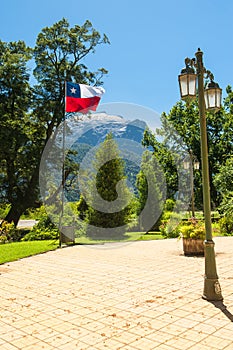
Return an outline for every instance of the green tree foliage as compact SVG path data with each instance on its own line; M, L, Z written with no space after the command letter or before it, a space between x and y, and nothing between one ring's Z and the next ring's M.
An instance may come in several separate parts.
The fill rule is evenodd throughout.
M200 138L199 114L196 102L191 103L187 105L180 101L172 108L169 114L163 113L161 117L162 127L161 133L164 138L163 145L165 147L164 156L164 159L168 159L166 167L167 179L168 189L172 185L174 190L178 188L178 176L174 176L177 172L177 166L175 162L174 156L177 150L181 155L182 151L190 152L190 149L199 162L201 158ZM201 182L200 173L194 171L195 202L199 206L202 201ZM173 152L171 153L171 148ZM163 157L162 160L164 162ZM168 192L170 194L169 189Z
M35 166L34 157L34 149L33 136L36 132L35 125L31 124L28 112L32 99L32 94L29 83L29 76L27 68L27 63L31 57L32 50L26 46L24 42L20 41L18 42L12 42L8 43L0 42L1 49L0 52L0 116L1 120L0 137L1 146L0 149L0 158L1 176L0 180L1 192L1 200L6 201L15 207L10 210L13 215L10 220L9 212L5 219L8 221L13 221L17 224L22 208L21 204L27 197L27 206L30 202L29 198L28 187L35 185L30 172ZM37 141L35 136L35 142Z
M225 164L224 164L219 167L219 171L215 177L214 183L218 191L218 194L220 205L218 209L222 216L219 222L220 229L222 234L227 235L233 235L233 190L232 186L233 180L233 156L226 160Z
M217 189L220 203L220 211L228 216L232 216L233 212L233 190L232 186L233 180L233 157L230 157L224 164L220 166L218 174L215 176L215 180L214 182Z
M95 153L95 158L93 162L93 170L95 171L90 174L91 179L88 184L88 190L86 194L88 199L88 212L87 217L89 225L94 227L89 226L86 234L95 239L118 239L125 234L125 225L129 224L134 211L134 198L127 185L124 167L124 162L121 156L116 143L113 138L111 132ZM106 234L103 228L112 229Z
M109 42L106 35L101 36L99 32L93 28L91 23L87 21L81 26L70 27L67 19L63 19L49 27L44 28L38 36L34 50L29 48L21 41L14 43L0 42L0 110L1 126L0 131L1 135L0 159L1 175L0 179L1 193L1 200L10 203L11 207L5 219L10 222L17 223L22 213L28 208L38 205L38 190L39 166L42 153L46 143L62 120L64 111L64 81L71 81L98 85L102 84L102 76L108 72L102 68L95 72L90 71L81 61L88 55L94 53L97 46ZM34 76L36 82L35 86L30 86L30 77L27 67L27 63L33 57L35 63Z
M154 230L158 231L159 225L159 220L162 213L164 203L166 196L166 183L161 168L158 163L154 155L152 155L150 151L145 151L142 158L141 168L136 181L137 186L139 195L139 213L142 212L142 214L140 218L140 230L145 231ZM145 206L148 208L143 212Z
M175 161L165 142L158 141L155 136L151 131L147 130L145 130L143 140L142 142L145 147L152 147L154 156L161 166L165 175L167 187L167 197L169 198L173 198L178 189L178 176Z
M183 145L186 151L192 150L193 154L201 164L200 131L199 114L196 101L187 105L180 101L172 108L169 114L163 113L161 118L162 124L161 134L165 138L162 143L157 140L153 134L146 132L143 141L145 146L152 146L157 158L163 167L165 172L168 188L168 197L172 197L176 191L178 179L176 175L175 165L167 146L170 141L175 142L177 146ZM208 137L209 159L210 185L212 203L213 207L219 204L218 197L218 192L214 182L214 178L218 172L219 166L225 162L233 153L233 120L232 111L233 93L230 87L227 88L228 97L224 100L223 107L217 113L207 112L207 131ZM201 177L201 168L199 172L194 172L195 194L195 199L198 204L202 202Z
M40 120L45 122L46 128L47 138L50 137L54 129L62 120L64 111L64 81L72 81L80 83L85 83L97 85L101 85L103 75L108 72L104 68L100 68L96 73L91 71L81 62L87 55L95 52L96 46L105 43L109 43L108 39L105 35L101 36L99 32L94 29L90 21L86 21L83 26L76 25L70 29L67 19L63 19L49 27L44 28L38 36L34 50L34 56L36 67L34 70L34 76L38 83L35 87L35 101L33 114Z

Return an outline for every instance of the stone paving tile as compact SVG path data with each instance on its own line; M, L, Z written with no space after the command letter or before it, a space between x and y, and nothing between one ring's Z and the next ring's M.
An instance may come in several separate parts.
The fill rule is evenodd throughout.
M156 349L163 350L169 350L174 349L176 348L172 348L168 345L164 344L159 344L161 345L156 346Z
M216 350L216 348L212 347L212 343L210 348L210 345L207 346L200 343L201 344L196 344L189 348L188 350Z
M197 341L185 339L180 336L181 337L177 337L177 336L173 338L172 338L165 343L167 344L165 345L170 346L171 349L177 349L179 350L188 349L193 345L195 345L195 342Z
M123 344L130 344L139 339L141 338L136 334L129 331L125 332L120 331L122 330L117 330L119 331L115 333L114 338L116 340L122 343ZM106 330L106 334L109 335L108 330Z
M56 347L50 346L50 345L44 342L39 342L35 343L35 344L24 347L23 350L53 350L58 348Z
M228 350L233 349L232 335L233 331L233 293L232 289L233 271L233 237L215 238L217 266L225 303L210 303L201 298L203 286L204 258L184 257L179 242L175 240L139 242L131 244L111 244L100 247L75 246L24 259L0 266L0 348L11 350L51 349L70 350L77 349L100 350L104 349L141 350L157 349L162 350L195 350L218 349Z
M93 332L83 328L70 328L70 329L63 332L63 334L69 336L73 340L77 339L81 339L82 337L89 336L90 333L94 333Z
M224 350L232 350L233 346L232 348L232 342L230 345L224 348Z
M46 338L46 343L52 346L57 347L62 346L67 343L71 342L73 339L65 334L61 333L58 334L53 336L49 338Z
M124 350L135 350L135 348L129 345L125 345L127 346L123 346L119 349Z
M214 333L214 336L219 337L219 338L233 341L233 337L232 328L231 326L231 330L226 328L222 328L218 330Z
M11 343L15 340L23 337L24 336L28 335L20 330L14 330L9 332L3 333L1 335L1 339L5 340L7 342Z
M147 349L149 350L157 348L155 347L161 344L160 343L155 341L151 341L150 339L144 338L140 338L142 339L138 339L132 343L130 343L130 346L136 349Z
M187 339L189 341L200 342L204 339L208 337L208 335L204 333L200 332L202 331L197 332L199 331L195 331L192 329L185 331L185 333L182 333L181 336L183 339Z
M112 338L104 340L100 343L98 343L94 344L94 349L100 350L109 349L115 349L115 350L124 348L125 344L114 339L110 339Z
M20 348L13 346L15 345L13 345L9 343L5 343L1 345L1 350L17 350Z
M233 341L228 339L224 339L219 337L217 337L214 335L209 335L209 336L201 341L200 344L207 346L211 344L212 347L220 350L225 348L225 347L230 345L231 343L233 349Z
M157 342L161 344L168 343L166 342L175 337L174 336L174 335L166 332L166 328L163 330L155 331L146 336L147 339Z
M74 341L68 342L66 343L56 347L56 349L65 350L83 350L94 350L95 348L87 344L82 342L83 341L76 340L72 340ZM46 348L45 350L47 350Z
M23 349L27 346L31 346L36 344L38 341L38 339L30 335L25 335L25 336L13 340L12 339L10 343L15 346L19 348L19 349Z

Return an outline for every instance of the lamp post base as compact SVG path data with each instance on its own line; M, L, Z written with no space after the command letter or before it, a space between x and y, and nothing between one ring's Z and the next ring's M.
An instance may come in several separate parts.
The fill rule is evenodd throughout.
M203 299L211 301L218 301L223 300L220 283L219 283L217 274L215 257L214 244L213 240L209 240L205 240L204 242L205 260L205 271L204 284Z
M218 279L210 279L206 277L204 279L204 289L203 293L202 298L209 301L219 301L223 300L222 294L221 291L221 287L219 283Z

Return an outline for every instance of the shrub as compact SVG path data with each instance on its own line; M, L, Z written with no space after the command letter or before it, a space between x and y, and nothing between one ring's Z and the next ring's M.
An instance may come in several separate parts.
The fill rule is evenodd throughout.
M21 219L31 219L38 220L42 219L47 216L47 214L44 205L39 206L41 207L35 208L31 208L27 209L21 217Z
M162 235L166 238L175 238L179 237L179 233L178 226L180 222L182 219L181 214L175 212L165 211L162 216L161 220L161 224L159 227L159 229Z
M23 241L42 240L48 240L52 239L56 240L59 236L59 232L55 225L53 224L47 214L44 214L40 220L39 223L34 226L31 231L24 236L22 240Z
M6 243L7 241L7 236L5 234L1 234L0 237L0 244Z
M4 204L4 203L0 205L0 219L5 218L7 214L10 209L10 204Z
M233 218L230 216L226 216L222 217L219 221L220 228L220 232L224 235L233 235Z
M3 220L0 224L0 243L4 243L8 242L19 241L21 237L20 231L19 230L15 228L14 223L8 223L8 222Z
M86 232L88 224L84 221L78 220L75 224L75 238L79 238L86 235Z
M174 199L167 199L164 205L164 211L168 211L169 212L173 211L175 204L176 203Z
M58 238L58 230L50 230L46 229L46 230L39 229L35 229L28 233L23 237L22 241L27 241L44 240L57 240Z

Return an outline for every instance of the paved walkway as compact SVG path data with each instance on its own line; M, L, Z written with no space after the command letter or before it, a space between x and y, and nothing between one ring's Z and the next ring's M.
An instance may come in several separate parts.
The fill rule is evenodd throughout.
M215 305L202 299L204 258L183 257L180 241L174 240L139 242L124 245L118 244L110 244L97 248L85 246L76 246L54 251L0 266L0 350L12 350L21 349L27 350L54 349L69 350L78 349L104 350L102 349L143 350L157 349L162 350L184 349L197 350L233 349L233 237L215 238L216 247L218 274L224 298L224 304L219 302Z

